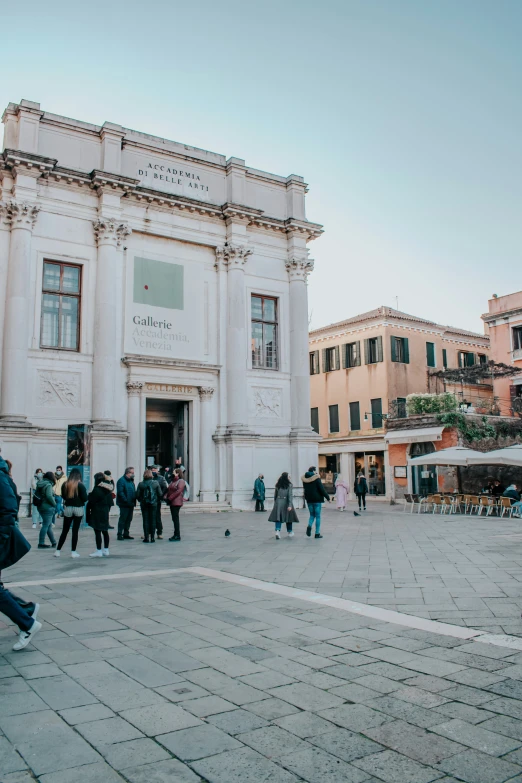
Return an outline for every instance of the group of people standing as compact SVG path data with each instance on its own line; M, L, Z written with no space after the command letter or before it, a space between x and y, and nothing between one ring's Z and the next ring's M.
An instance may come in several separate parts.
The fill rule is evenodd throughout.
M359 510L363 510L366 511L366 496L368 492L368 485L365 476L362 472L359 472L354 482L353 490L358 502ZM335 484L335 494L337 509L340 511L344 511L347 505L349 487L343 479L341 475L338 475Z

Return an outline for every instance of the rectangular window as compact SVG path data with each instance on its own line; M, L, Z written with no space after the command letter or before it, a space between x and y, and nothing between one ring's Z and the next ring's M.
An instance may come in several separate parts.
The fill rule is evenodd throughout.
M428 367L436 367L435 344L431 342L426 342L426 361Z
M361 430L360 407L359 402L349 402L350 424L350 430Z
M397 418L406 418L407 416L406 402L406 398L400 398L398 397L396 403L397 401Z
M383 361L383 354L382 335L374 338L365 339L364 343L365 345L365 362L367 365L377 363Z
M487 356L484 354L478 354L478 360L480 365L486 365L487 363Z
M311 408L311 426L314 431L319 434L319 411L318 407L314 407L316 408Z
M333 371L340 369L340 355L339 346L332 347L323 349L323 372L327 373Z
M442 349L442 355L443 367L446 368L448 367L447 358L447 349Z
M468 367L476 365L476 360L475 353L471 352L460 351L458 354L458 367Z
M278 303L276 298L263 296L255 294L251 298L252 357L252 367L273 370L278 370L277 329Z
M310 371L310 375L320 374L319 354L318 350L309 353Z
M371 416L372 428L378 428L382 427L382 398L371 399Z
M79 351L81 289L81 267L55 262L44 261L43 270L42 294L41 335L40 345L44 348L50 348L74 351Z
M512 330L513 346L513 350L522 350L522 327L513 327Z
M339 420L338 405L329 405L329 433L339 433Z
M350 368L362 365L361 364L360 345L360 341L346 344L343 347L343 368Z
M391 358L392 362L403 363L409 363L409 342L408 338L404 338L391 336Z

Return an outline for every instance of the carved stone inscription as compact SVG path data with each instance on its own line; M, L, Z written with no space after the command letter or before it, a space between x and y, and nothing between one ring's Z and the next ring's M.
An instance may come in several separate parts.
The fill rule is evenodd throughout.
M253 412L256 417L266 417L277 418L281 417L282 400L281 397L281 389L276 388L258 387L254 387L252 391L253 395L252 399L253 403Z

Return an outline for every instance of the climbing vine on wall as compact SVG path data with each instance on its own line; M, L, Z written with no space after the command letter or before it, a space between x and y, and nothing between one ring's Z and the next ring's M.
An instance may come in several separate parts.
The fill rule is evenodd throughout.
M475 443L488 440L510 439L518 442L522 442L522 421L512 420L508 419L499 421L491 421L487 416L475 417L465 414L457 412L450 412L442 414L437 417L440 424L446 427L455 427L463 439L469 443Z

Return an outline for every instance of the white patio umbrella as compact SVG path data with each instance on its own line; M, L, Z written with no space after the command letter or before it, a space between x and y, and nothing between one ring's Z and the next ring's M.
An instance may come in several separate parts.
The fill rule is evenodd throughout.
M463 447L451 447L407 460L409 465L435 465L458 466L466 466L470 464L469 460L479 454L479 453L471 449Z
M515 445L483 453L473 452L468 461L467 465L509 465L522 467L522 445Z

